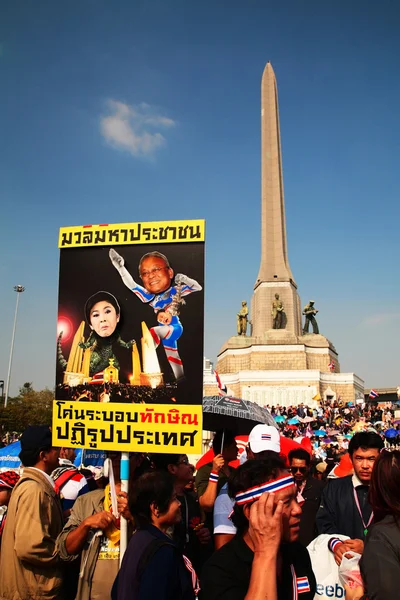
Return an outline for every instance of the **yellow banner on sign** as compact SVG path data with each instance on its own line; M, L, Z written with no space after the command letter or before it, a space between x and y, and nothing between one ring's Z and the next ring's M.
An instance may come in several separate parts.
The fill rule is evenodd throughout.
M200 454L202 450L202 405L179 405L171 407L172 405L79 402L54 400L53 405L53 423L52 430L54 446L79 447L91 449L142 452Z
M91 246L128 245L155 243L204 242L205 238L205 220L183 220L182 221L158 222L145 222L118 224L110 224L90 225L60 228L59 237L59 248L87 247Z

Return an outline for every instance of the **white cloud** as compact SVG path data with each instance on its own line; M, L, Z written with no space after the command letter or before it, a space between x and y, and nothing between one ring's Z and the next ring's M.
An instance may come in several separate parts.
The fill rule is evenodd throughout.
M359 325L363 328L372 328L381 326L385 325L390 322L397 321L400 317L400 313L396 312L389 313L389 312L376 313L378 314L371 315L363 319Z
M171 128L175 125L175 121L160 114L152 107L146 103L142 103L138 105L131 105L115 100L110 99L107 103L110 114L106 116L102 116L100 122L100 129L103 136L107 142L113 147L118 149L127 151L136 157L142 156L146 157L153 156L156 150L166 144L166 139L159 130Z

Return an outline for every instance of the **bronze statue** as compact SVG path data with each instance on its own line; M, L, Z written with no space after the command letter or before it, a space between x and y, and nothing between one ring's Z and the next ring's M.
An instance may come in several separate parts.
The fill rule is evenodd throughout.
M279 329L284 328L283 318L283 314L284 310L283 305L278 293L275 294L275 299L272 303L272 308L271 312L273 319L273 329Z
M309 331L309 326L311 322L314 334L319 334L319 330L317 322L314 316L319 312L314 306L314 302L315 301L311 300L308 305L305 306L302 314L306 316L303 330L303 334L307 334Z
M237 329L238 335L243 335L245 336L247 331L248 317L248 312L247 303L246 301L242 301L242 307L237 315Z

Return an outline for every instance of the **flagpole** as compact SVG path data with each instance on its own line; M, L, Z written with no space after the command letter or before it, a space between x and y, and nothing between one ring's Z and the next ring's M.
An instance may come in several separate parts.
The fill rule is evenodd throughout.
M129 452L121 452L120 474L121 484L121 491L128 493L129 489ZM128 523L126 519L120 515L120 566L122 563L123 557L127 547L128 539Z

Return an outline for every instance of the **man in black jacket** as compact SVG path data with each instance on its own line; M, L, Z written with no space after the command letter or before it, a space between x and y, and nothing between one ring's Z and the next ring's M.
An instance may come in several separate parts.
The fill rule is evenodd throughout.
M300 529L298 541L307 547L318 534L316 526L316 515L320 505L322 491L325 486L325 482L315 479L310 476L310 466L311 458L309 453L303 448L290 450L288 457L291 471L297 487L297 500L303 510L300 519Z
M371 476L374 463L384 445L383 441L379 435L373 432L359 432L353 436L349 444L349 451L355 474L338 479L330 480L322 494L321 503L316 520L318 530L320 534L340 534L349 536L349 540L342 542L333 536L328 543L330 550L334 553L336 562L340 564L343 554L348 551L352 551L362 554L368 529L373 521L372 509L368 501L368 493Z
M277 597L281 600L295 600L301 595L302 600L310 600L315 597L316 583L307 549L297 542L301 509L296 500L296 489L292 475L288 475L283 459L271 452L269 458L250 460L240 466L228 482L229 494L235 501L232 519L237 529L236 536L216 552L212 556L204 566L201 581L201 600L243 600L247 598L254 600Z

